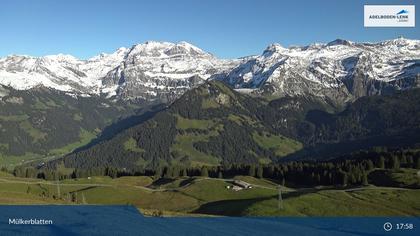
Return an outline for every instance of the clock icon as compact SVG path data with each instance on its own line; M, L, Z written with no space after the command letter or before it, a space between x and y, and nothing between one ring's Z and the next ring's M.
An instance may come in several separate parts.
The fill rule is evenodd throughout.
M386 222L383 226L384 230L388 232L389 231L391 231L393 227L391 223L390 222Z

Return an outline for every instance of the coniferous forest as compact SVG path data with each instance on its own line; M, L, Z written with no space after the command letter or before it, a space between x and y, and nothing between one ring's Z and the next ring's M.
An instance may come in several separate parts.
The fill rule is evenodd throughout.
M46 168L53 169L60 165L69 168L86 169L110 167L129 170L140 169L154 170L168 166L194 167L199 166L225 166L243 164L249 165L268 164L278 164L285 161L308 160L330 160L345 154L378 147L397 148L413 148L420 143L420 93L415 89L390 95L363 97L344 108L330 107L316 98L287 97L270 101L238 93L220 82L212 81L186 93L167 108L159 112L151 118L118 134L112 138L47 163Z
M139 168L127 169L122 169L110 166L106 167L97 167L85 169L81 169L77 168L66 174L59 170L20 166L14 169L13 174L18 177L33 178L39 178L49 180L59 180L75 178L86 178L92 176L109 176L113 178L124 176L152 176L158 179L163 178L192 177L197 176L213 178L223 178L227 179L240 175L270 179L282 185L294 187L312 187L321 185L326 186L353 186L366 185L370 183L368 175L375 176L375 170L391 170L395 171L401 168L407 168L420 169L420 152L418 149L414 150L388 150L385 148L376 148L369 151L361 151L342 156L333 160L317 162L311 161L294 161L276 164L265 165L247 164L232 164L217 166L187 167L178 165L161 167L154 169L143 169ZM379 179L374 179L378 184Z

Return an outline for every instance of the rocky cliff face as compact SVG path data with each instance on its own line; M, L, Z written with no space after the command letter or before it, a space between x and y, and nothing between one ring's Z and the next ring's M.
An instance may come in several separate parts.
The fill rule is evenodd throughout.
M270 97L295 96L315 96L327 102L339 105L363 96L379 94L387 94L397 90L402 90L419 86L420 62L420 41L399 38L378 43L356 43L345 40L336 40L326 44L314 44L307 46L285 48L278 44L271 45L260 55L233 60L220 59L188 43L149 42L135 45L130 48L121 48L111 54L101 54L87 60L80 60L68 55L54 55L37 58L28 56L10 56L0 59L0 84L19 90L25 90L40 86L84 96L93 96L100 95L116 99L138 99L146 101L171 102L188 90L210 79L223 80L239 91Z
M325 100L333 101L340 104L366 95L385 94L397 90L406 89L419 86L420 59L420 41L401 38L377 43L356 43L344 40L336 40L326 44L315 44L303 47L284 48L278 44L270 45L261 55L250 57L225 75L220 75L216 77L227 82L236 88L248 88L250 92L272 96L299 95L314 95Z

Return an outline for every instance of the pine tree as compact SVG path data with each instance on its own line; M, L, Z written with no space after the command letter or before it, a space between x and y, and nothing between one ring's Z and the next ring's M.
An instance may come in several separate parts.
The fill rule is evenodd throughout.
M166 178L172 178L173 174L172 171L173 173L173 169L170 167L165 167L164 169L164 173L163 177Z
M418 169L420 169L420 158L418 157L417 156L415 168Z
M380 156L379 161L378 168L383 169L385 168L385 158L382 156Z
M405 166L408 162L407 157L403 152L401 155L400 165Z
M180 173L180 170L178 166L174 166L173 169L172 173L172 177L176 178L179 177Z
M263 167L262 166L258 166L257 171L257 177L259 178L263 178Z
M158 179L162 177L162 169L163 168L159 167L157 169L156 167L155 175L154 175L156 179Z
M364 172L362 176L362 185L366 186L366 185L370 184L368 182L368 177L366 173Z
M274 178L275 169L273 165L270 165L268 168L268 173L267 174L268 178Z
M208 171L207 167L204 166L201 170L201 174L199 174L203 177L208 177Z
M373 160L368 160L367 163L367 170L369 171L373 169L374 169L374 165L372 161Z
M255 176L255 171L256 173L255 166L254 165L250 165L248 171L248 176L256 177Z
M407 156L407 162L410 167L414 166L413 165L413 159L412 155L408 155L410 156Z
M400 164L399 159L398 157L394 155L392 159L392 169L398 169L400 168Z
M315 178L316 184L320 184L321 182L321 178L319 174L319 173L315 175Z
M182 170L181 176L183 177L187 177L188 176L187 171L186 167L185 169L184 167Z
M342 186L347 186L348 182L348 177L347 173L343 172L342 173Z

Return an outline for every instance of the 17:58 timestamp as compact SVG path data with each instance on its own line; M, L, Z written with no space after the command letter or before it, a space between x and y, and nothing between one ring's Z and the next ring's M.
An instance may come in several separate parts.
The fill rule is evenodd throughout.
M398 230L410 230L414 229L414 224L412 223L399 223L395 224L395 229Z
M393 224L389 222L386 222L383 226L383 227L385 231L398 230L413 230L414 228L415 227L413 223L397 223Z

